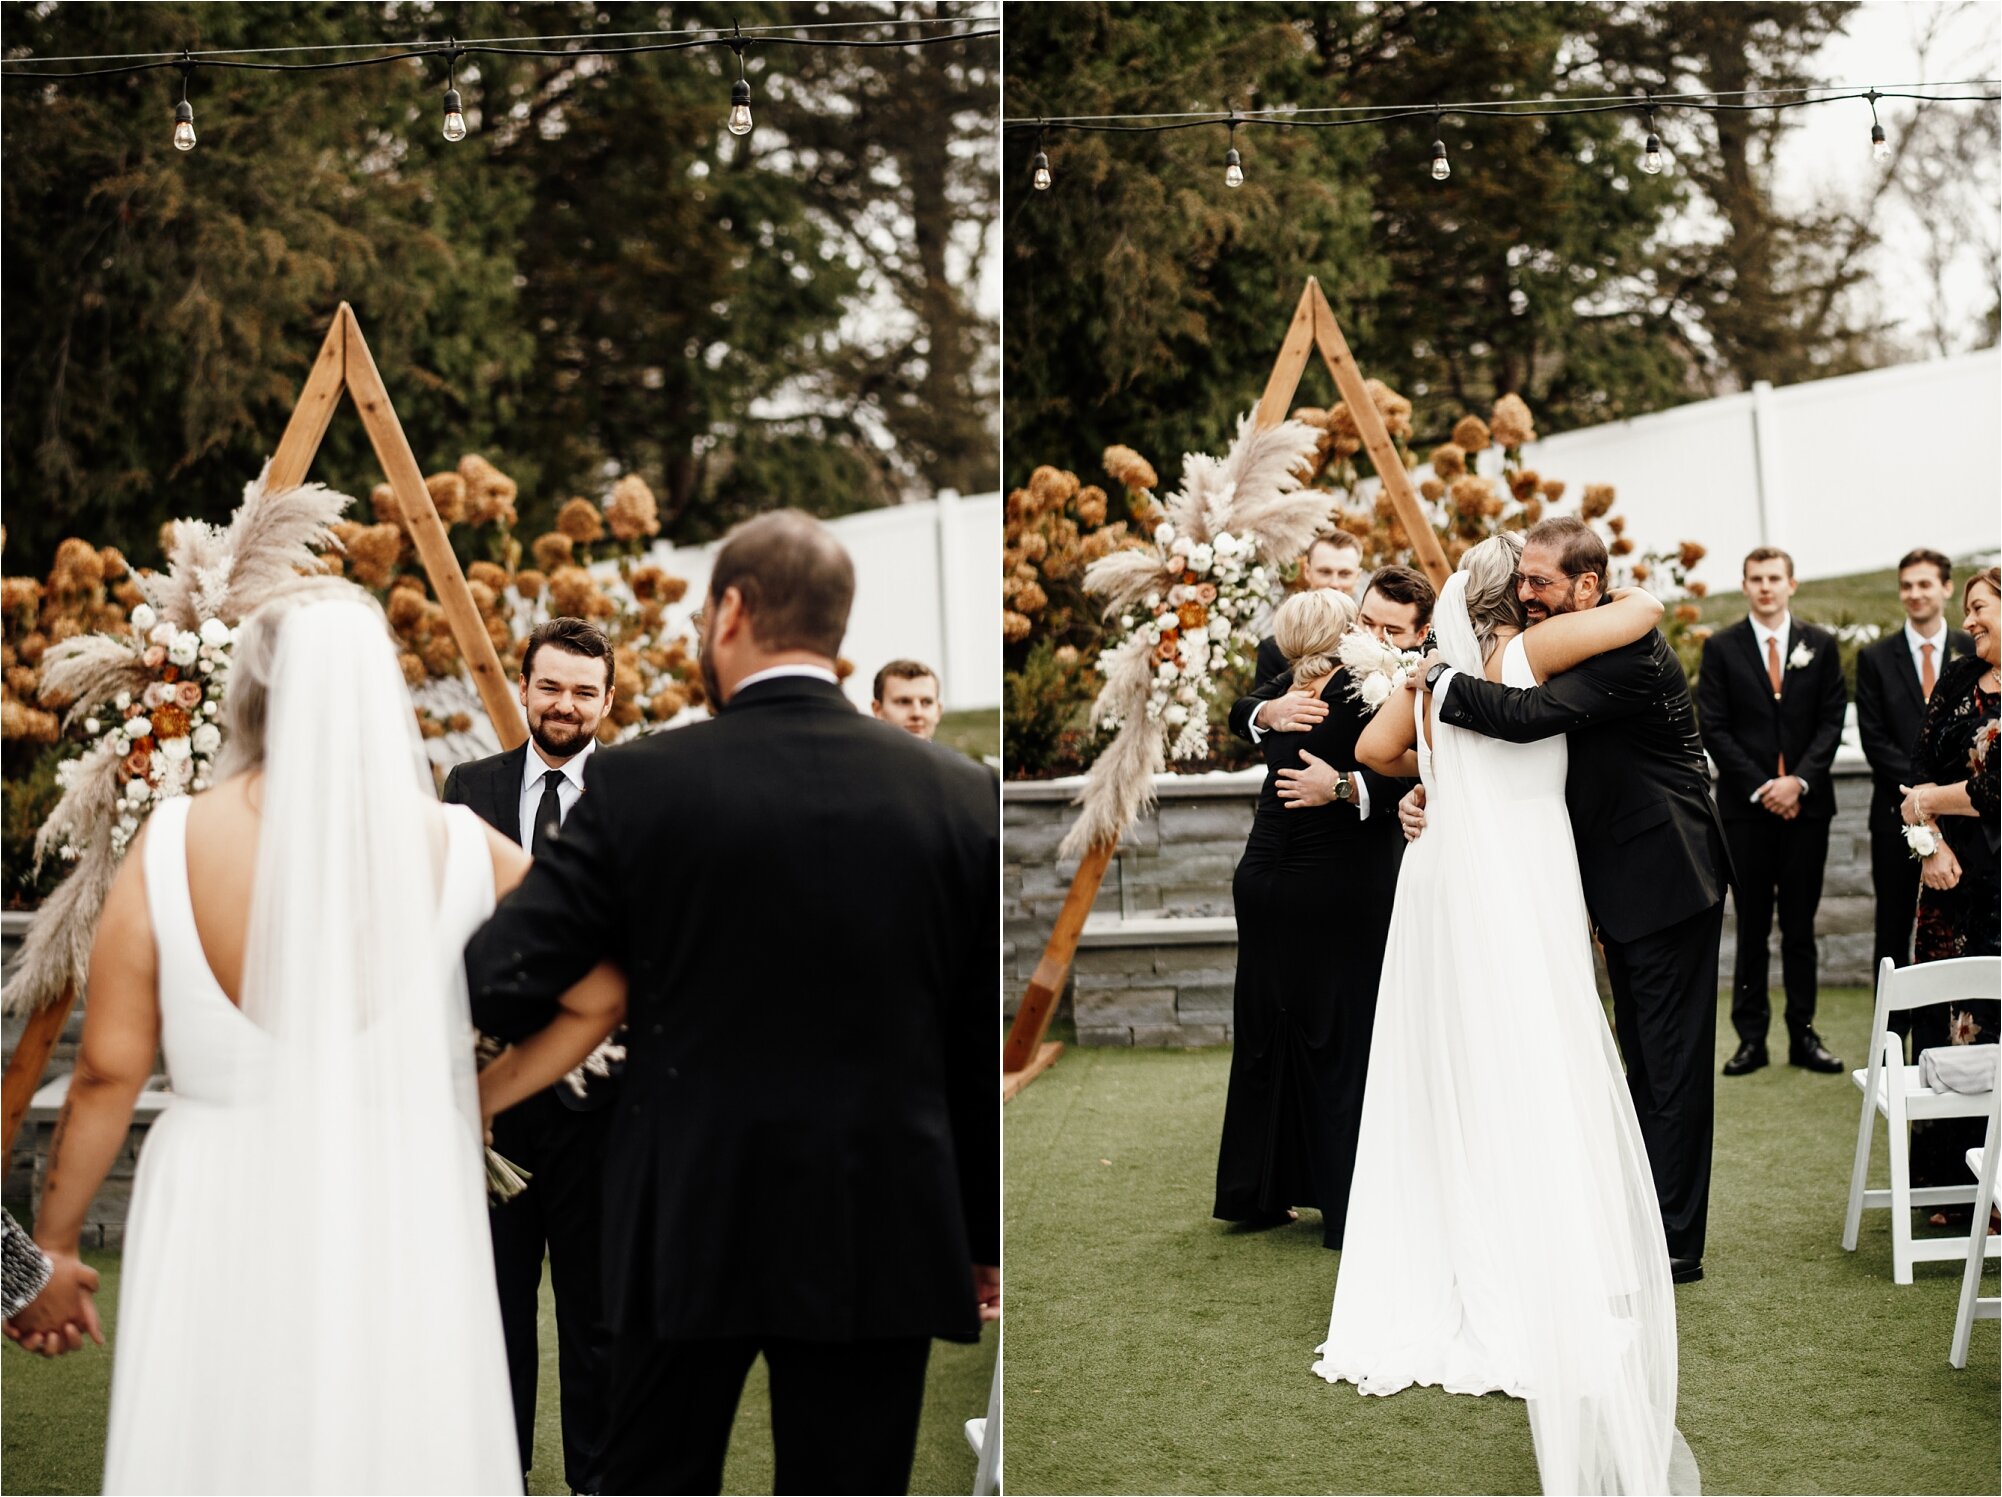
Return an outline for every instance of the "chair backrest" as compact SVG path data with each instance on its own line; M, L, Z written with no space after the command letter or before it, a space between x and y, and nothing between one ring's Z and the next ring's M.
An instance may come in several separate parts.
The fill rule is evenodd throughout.
M1887 958L1880 965L1878 987L1878 1011L1887 1013L1956 1000L2002 998L2002 956L1976 956L1894 967Z

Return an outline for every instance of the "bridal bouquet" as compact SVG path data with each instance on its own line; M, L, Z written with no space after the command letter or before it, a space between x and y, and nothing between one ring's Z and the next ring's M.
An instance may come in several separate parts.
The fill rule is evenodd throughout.
M1338 648L1338 658L1349 674L1348 689L1351 695L1373 709L1379 706L1396 691L1406 686L1424 659L1417 651L1401 650L1383 643L1366 630L1355 628L1343 637Z
M117 794L108 838L114 856L121 856L153 803L207 788L207 776L223 741L216 719L226 687L231 650L238 632L218 617L208 616L192 631L160 619L152 606L142 602L130 612L130 633L111 636L131 654L133 686L118 691L81 724L90 744L81 757L63 762L56 770L57 782L65 791L107 759L116 759ZM65 824L58 854L75 863L85 831Z

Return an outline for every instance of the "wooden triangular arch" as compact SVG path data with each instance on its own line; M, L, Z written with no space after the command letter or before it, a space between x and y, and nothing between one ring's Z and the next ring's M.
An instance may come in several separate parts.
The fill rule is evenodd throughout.
M422 565L502 746L511 749L527 739L525 725L422 475L350 305L342 301L317 355L268 469L267 488L274 491L303 483L343 394L351 395L378 459L395 494ZM73 987L58 1000L29 1016L0 1086L1 1168L9 1160L16 1135L77 996Z
M1254 417L1258 428L1270 428L1285 420L1310 357L1318 349L1356 424L1366 452L1413 544L1417 559L1436 588L1442 587L1451 570L1435 533L1423 510L1353 355L1317 279L1306 281ZM1007 1036L1003 1056L1003 1098L1010 1099L1060 1055L1062 1046L1044 1040L1071 966L1083 928L1116 847L1101 842L1086 851Z

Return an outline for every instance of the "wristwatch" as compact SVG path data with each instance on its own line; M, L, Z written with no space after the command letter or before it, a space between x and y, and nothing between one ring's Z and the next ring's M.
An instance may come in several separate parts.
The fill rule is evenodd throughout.
M1424 680L1425 689L1429 692L1436 692L1439 680L1446 672L1452 668L1447 662L1442 661L1433 665L1428 671Z
M1354 781L1350 774L1338 771L1338 779L1333 794L1333 800L1339 803L1353 801L1355 797Z

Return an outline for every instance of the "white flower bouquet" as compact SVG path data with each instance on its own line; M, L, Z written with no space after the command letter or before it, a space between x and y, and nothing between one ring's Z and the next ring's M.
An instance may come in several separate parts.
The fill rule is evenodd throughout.
M1912 856L1922 860L1931 856L1939 850L1940 842L1936 831L1929 824L1919 823L1903 827L1903 836Z
M1373 709L1379 706L1395 692L1406 685L1422 663L1423 658L1418 652L1399 649L1381 642L1367 630L1355 628L1342 638L1338 651L1339 660L1349 673L1348 689L1351 695Z

